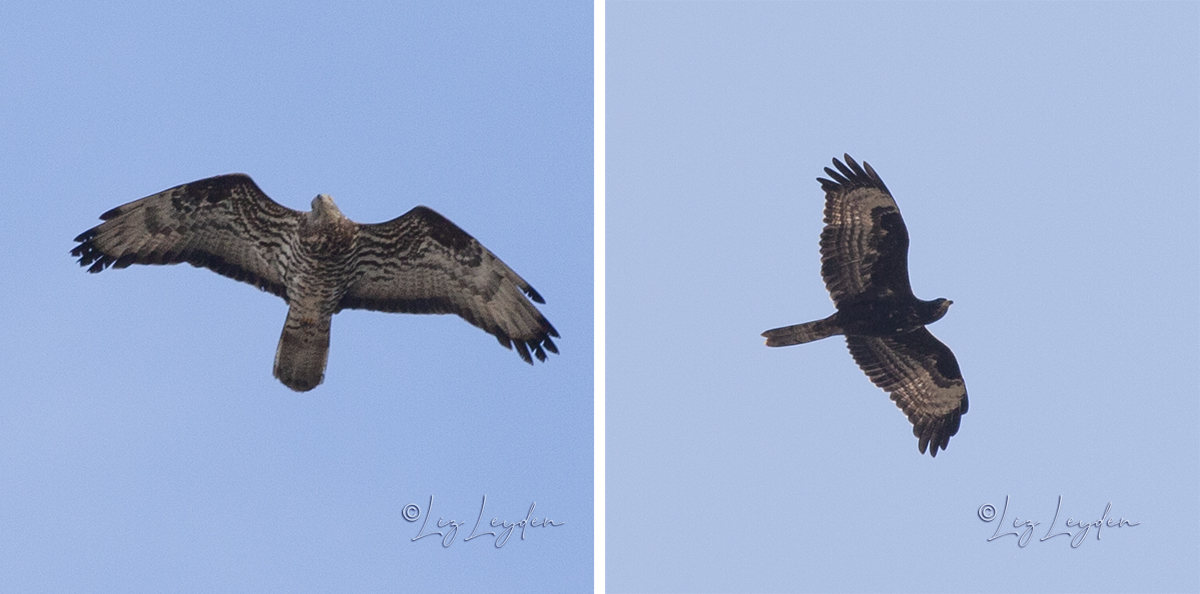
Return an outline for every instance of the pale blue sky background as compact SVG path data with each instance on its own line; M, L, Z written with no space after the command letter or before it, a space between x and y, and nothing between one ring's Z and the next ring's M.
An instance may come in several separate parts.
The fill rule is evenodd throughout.
M0 304L5 328L0 339L0 583L7 592L581 591L591 588L593 572L592 6L590 2L205 2L5 2L0 8L0 167L6 215L0 219ZM287 309L281 299L192 266L142 267L87 275L68 254L76 237L110 208L187 181L229 172L247 172L276 202L306 211L317 193L329 193L351 220L380 223L425 203L466 229L535 286L548 303L540 308L561 333L560 354L532 368L485 333L454 317L345 312L335 317L326 383L308 394L295 394L271 377L273 355ZM566 524L513 537L499 550L488 537L463 543L469 523L447 549L435 537L411 542L421 525L403 520L404 505L417 504L424 518L432 494L436 517L473 523L486 494L488 518L519 521L536 501L535 516Z
M607 585L613 592L1038 592L1176 592L1200 590L1200 404L1197 375L1200 358L1200 173L1200 7L1195 3L995 3L613 2L607 4ZM918 297L954 299L949 315L930 329L955 350L972 402L959 433L936 459L920 455L905 416L856 367L840 339L780 349L762 346L762 330L824 317L834 310L820 279L818 245L824 199L815 178L844 151L873 165L896 196L911 233L910 271ZM1110 518L1140 521L1140 526L1106 530L1072 550L1068 536L1042 541L1060 496L1065 517L1097 520L1111 501ZM1009 516L1043 522L1024 549L1010 536L987 542L997 527L976 517L982 504L1001 506L1011 496Z

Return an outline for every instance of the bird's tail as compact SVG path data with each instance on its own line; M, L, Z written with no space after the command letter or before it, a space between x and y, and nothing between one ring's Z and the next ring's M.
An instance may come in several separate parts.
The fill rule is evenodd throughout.
M766 345L772 347L788 346L798 344L806 343L842 333L841 329L834 319L835 314L827 318L806 323L768 330L762 334L766 339Z
M292 390L302 392L311 390L322 383L328 355L330 336L331 315L312 317L306 315L294 306L290 307L278 346L273 371L275 377Z

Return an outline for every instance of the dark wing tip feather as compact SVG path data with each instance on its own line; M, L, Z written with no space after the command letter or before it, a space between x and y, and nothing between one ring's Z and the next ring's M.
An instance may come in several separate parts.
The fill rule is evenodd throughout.
M548 356L546 352L558 354L559 350L551 338L551 336L557 337L558 335L551 326L543 333L531 339L514 339L512 342L516 345L516 349L524 361L531 364L533 363L530 353L537 358L538 361L545 362Z
M541 362L545 362L548 358L547 351L558 355L559 351L557 347L548 335L544 334L532 339L512 339L502 336L497 336L499 343L506 348L516 350L521 359L530 365L534 365L534 358Z
M939 418L914 420L913 434L919 439L919 450L923 455L928 447L931 456L936 457L938 449L946 450L951 437L957 434L961 424L961 417L966 411L966 396L964 395L962 404L959 408Z
M529 345L531 349L532 349L538 360L544 362L546 359L546 354L542 347L539 343L535 342L530 342Z
M845 164L834 157L833 164L837 170L825 166L824 170L832 179L816 178L826 192L859 188L876 188L891 195L879 176L868 163L864 161L861 166L848 154L844 154Z
M535 357L538 361L545 362L548 356L546 352L558 354L559 350L550 336L558 337L557 333L551 326L543 333L531 339L510 338L498 336L499 342L507 348L515 349L523 361L532 365Z
M545 304L543 297L531 286L527 285L523 288L525 293L533 302L540 304Z
M824 170L826 174L830 176L837 185L846 186L851 186L852 184L850 180L843 174L828 167L825 167ZM842 164L835 160L835 164L837 164L840 170L842 168Z
M95 227L75 237L74 241L79 242L69 253L74 257L78 257L80 267L87 267L89 273L97 273L114 264L117 260L104 253L95 245L94 241L97 231Z
M525 340L516 340L512 342L515 344L516 349L522 360L531 365L533 364L533 362Z
M99 218L104 221L107 221L116 217L120 215L123 209L124 205L113 208L101 214Z

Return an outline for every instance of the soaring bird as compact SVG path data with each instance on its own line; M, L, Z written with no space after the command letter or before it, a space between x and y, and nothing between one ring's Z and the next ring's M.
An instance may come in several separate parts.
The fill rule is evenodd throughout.
M836 335L844 335L852 357L874 384L886 391L912 423L920 452L936 456L960 427L961 416L968 411L967 393L958 363L951 350L928 331L925 326L943 318L952 302L943 298L927 301L916 298L910 284L907 265L909 236L896 202L878 175L866 161L861 167L846 153L845 164L833 159L836 171L827 167L823 170L833 179L817 178L825 192L824 227L820 237L821 275L836 307L835 313L821 320L764 331L767 346L776 347L805 343Z
M528 299L540 304L545 300L528 283L482 245L448 219L422 205L393 220L377 224L359 224L346 219L328 195L317 195L309 212L294 211L273 201L245 174L229 174L183 184L102 213L103 223L78 235L71 253L91 273L138 264L172 264L185 262L255 286L286 300L289 309L275 357L273 375L294 391L308 391L322 383L328 355L331 317L347 308L402 313L456 314L496 337L505 348L515 348L524 361L546 360L546 351L559 352L551 338L560 336Z

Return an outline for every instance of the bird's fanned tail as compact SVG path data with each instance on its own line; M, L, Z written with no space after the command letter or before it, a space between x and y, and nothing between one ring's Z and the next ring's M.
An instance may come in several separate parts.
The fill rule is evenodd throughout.
M323 382L324 372L327 362L330 339L331 315L320 316L307 316L295 307L290 307L278 346L273 371L275 377L292 390L303 392L311 390Z

